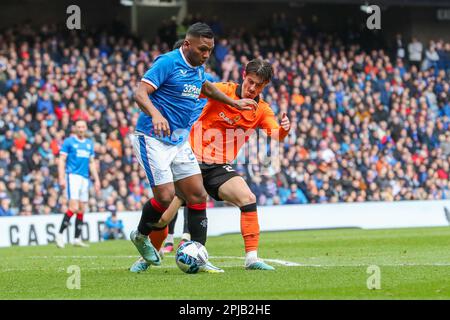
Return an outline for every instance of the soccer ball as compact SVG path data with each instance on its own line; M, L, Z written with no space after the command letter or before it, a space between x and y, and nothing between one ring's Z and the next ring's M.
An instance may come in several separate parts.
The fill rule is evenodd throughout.
M205 265L208 261L208 254L206 249L201 243L194 241L187 241L180 246L177 250L175 257L177 266L184 272L189 274L193 274L198 272L201 266Z

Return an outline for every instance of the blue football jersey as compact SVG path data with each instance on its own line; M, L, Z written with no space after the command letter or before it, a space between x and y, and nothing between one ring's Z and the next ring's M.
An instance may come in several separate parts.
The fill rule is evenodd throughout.
M75 174L80 175L84 177L89 178L89 164L90 158L94 156L94 145L92 140L88 139L80 140L75 136L70 137L65 139L62 146L60 153L67 154L66 165L66 173L71 174Z
M190 130L193 124L197 121L200 116L202 112L204 107L206 104L208 100L207 98L200 98L192 113L190 122L189 123L189 130ZM209 73L205 73L205 77L207 81L211 82L215 82L219 81L219 80Z
M171 137L166 137L156 136L153 129L152 118L143 112L140 113L135 131L137 131L160 140L166 143L175 145L184 142L189 134L189 126L192 114L200 100L199 98L203 84L206 81L204 67L202 66L195 67L189 64L182 52L181 47L158 57L154 62L152 66L144 75L141 81L145 82L153 86L156 90L149 97L154 105L167 120L169 124L171 132Z

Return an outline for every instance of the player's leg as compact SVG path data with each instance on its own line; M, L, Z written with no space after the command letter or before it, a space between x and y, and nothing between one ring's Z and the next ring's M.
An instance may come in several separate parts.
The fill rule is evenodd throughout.
M154 224L157 224L162 215L169 206L174 196L174 187L173 183L154 186L152 189L154 197L147 202L142 213L141 220L138 227L138 231L142 233L150 236L152 243L158 251L159 251L168 233L168 225L161 228L155 227Z
M73 245L75 246L82 247L89 247L89 245L81 241L82 228L84 220L84 214L86 206L87 201L86 198L81 198L83 199L79 201L79 207L78 205L79 210L76 215L75 226L75 233Z
M70 220L78 211L78 194L76 194L77 184L78 183L71 174L66 174L66 196L68 200L68 209L64 215L60 227L59 232L60 233L56 234L55 241L58 248L64 248L65 245L63 233L70 224Z
M185 205L183 212L184 223L183 224L183 233L180 243L180 246L183 242L191 240L191 236L189 231L188 222L188 209Z
M174 241L174 233L175 225L177 218L178 214L175 214L175 215L172 221L169 223L168 228L168 234L164 244L163 252L165 253L169 253L173 251Z
M200 168L196 159L188 142L183 145L180 150L172 165L172 170L178 194L186 201L188 226L192 240L205 245L207 238L207 222L206 209L207 193L203 185L203 181ZM201 268L202 272L218 273L224 271L208 262L208 264Z
M239 176L235 176L222 184L217 191L220 198L233 204L239 207L241 211L241 216L240 220L241 231L244 241L246 256L245 263L246 269L257 270L274 270L274 267L268 265L258 258L257 253L259 241L260 230L258 220L256 198L243 178Z
M201 174L197 174L177 181L175 182L182 195L186 202L188 227L191 232L191 239L205 245L207 238L207 222L206 209L207 193L203 186L203 182Z
M134 152L141 166L144 170L153 192L154 197L152 198L144 205L139 223L137 229L131 232L130 236L131 240L147 263L156 265L160 265L160 256L158 252L167 234L167 227L154 231L153 224L158 222L162 214L173 199L175 191L174 192L173 177L170 168L170 164L175 156L177 151L176 147L167 145L153 138L139 134L134 134L132 140ZM132 266L131 271L134 271Z
M169 206L164 212L158 222L153 224L153 229L158 228L162 228L168 225L169 229L168 232L171 232L171 238L169 238L169 233L167 239L166 237L166 242L171 246L173 251L173 237L175 221L180 207L185 205L185 201L181 198L179 196L175 195L172 201ZM153 235L153 230L152 233Z
M165 197L161 197L161 187L153 188L153 190L155 197L150 200L144 207L143 213L141 219L142 223L142 217L147 216L149 222L145 226L141 226L140 230L137 234L143 234L140 232L149 232L142 229L145 227L150 227L150 244L153 246L154 250L160 251L162 243L167 236L168 228L167 223L171 221L178 210L181 206L182 202L179 198L175 197L168 207L167 209L160 207L160 205L155 198L160 199ZM130 269L133 272L139 272L146 271L150 265L145 259L141 258L134 263ZM143 239L143 241L148 241L148 239ZM132 234L132 242L133 240L133 232ZM161 213L165 209L162 215Z
M161 257L159 253L160 248L167 234L167 227L159 229L154 228L153 224L158 222L165 209L163 203L167 203L167 201L174 192L173 183L168 183L161 185L152 187L154 197L147 201L142 209L141 216L137 229L132 231L130 235L131 240L137 249L141 256L130 268L130 272L139 272L146 271L150 265L161 265Z
M147 263L155 265L160 265L161 259L159 252L163 242L167 235L168 227L156 228L152 225L157 223L166 209L171 198L174 194L174 190L173 183L166 183L161 185L155 186L152 189L154 196L153 198L146 202L142 210L141 217L137 229L133 231L130 235L131 240L135 245L141 255Z
M78 210L76 214L75 227L74 246L85 247L89 247L89 245L83 243L81 239L82 229L83 224L86 205L89 199L89 179L83 177L79 177L80 183L79 195Z
M204 245L205 245L207 237L207 224L206 207L207 193L203 186L201 174L197 174L192 176L176 181L177 187L180 193L186 201L187 218L187 222L192 241L196 241ZM199 268L200 272L213 273L222 273L225 271L217 267L208 261L208 263Z

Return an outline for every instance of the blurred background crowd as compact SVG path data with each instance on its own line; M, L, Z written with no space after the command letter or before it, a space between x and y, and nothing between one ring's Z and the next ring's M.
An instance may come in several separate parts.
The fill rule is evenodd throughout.
M215 49L206 69L219 81L240 81L246 62L254 58L262 58L271 61L276 75L262 95L278 117L286 111L292 123L291 133L282 144L280 167L274 168L269 164L236 165L236 169L245 177L257 197L259 205L439 199L450 199L450 104L449 99L450 43L438 39L423 44L415 38L405 40L400 33L387 47L365 47L355 34L345 36L318 32L299 20L289 23L283 14L274 14L271 22L256 33L249 33L244 28L225 30L215 17L210 20L190 16L180 25L168 20L162 24L154 41L146 41L127 35L97 31L78 31L58 30L55 25L43 25L39 28L23 25L0 32L0 216L60 213L67 210L67 202L57 183L57 159L63 140L70 135L75 119L86 119L90 131L89 135L94 141L102 187L100 197L92 192L88 207L90 212L140 210L151 193L143 171L135 159L128 134L133 133L140 110L134 102L133 93L141 77L158 55L168 51L191 23L202 20L210 24L217 36ZM225 205L211 201L208 206Z

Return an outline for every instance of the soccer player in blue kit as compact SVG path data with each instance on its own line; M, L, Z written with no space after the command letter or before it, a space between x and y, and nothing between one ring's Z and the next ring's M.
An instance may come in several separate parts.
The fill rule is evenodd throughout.
M169 253L173 251L174 247L174 233L175 225L177 218L178 214L176 214L172 221L168 225L168 234L166 240L165 238L164 247L159 250L160 254ZM191 115L191 119L188 125L190 131L193 125L198 119L203 109L207 102L208 98L200 98L193 111ZM184 207L183 214L183 233L182 238L179 244L180 245L185 241L189 241L191 238L188 228L188 220L187 222L188 213L187 207ZM205 72L205 79L212 83L218 81L212 74ZM174 44L173 49L177 49L181 47L185 39L180 39Z
M207 236L207 228L206 205L207 197L198 163L191 149L188 139L192 113L198 104L200 93L211 99L217 100L236 108L250 110L257 106L255 101L250 99L233 100L220 91L206 79L203 65L209 57L214 46L214 35L209 26L203 23L196 23L188 28L182 47L157 57L150 69L145 73L135 93L135 99L141 111L133 138L134 151L140 164L144 169L153 192L154 197L144 205L137 229L131 232L130 237L146 264L137 262L131 267L130 271L141 271L140 265L160 265L161 259L158 252L168 232L167 226L160 228L154 227L174 197L176 188L178 194L186 201L188 210L188 226L192 240L205 244ZM209 263L200 270L208 273L224 272L222 270Z
M87 124L84 120L78 120L75 124L75 135L65 139L60 152L60 157L58 166L59 182L61 189L66 190L66 195L69 202L69 207L63 218L59 232L55 238L57 247L64 248L64 243L63 232L69 226L71 217L76 214L75 229L75 238L73 244L76 246L85 247L89 246L81 241L81 235L85 205L88 201L89 195L89 174L93 175L95 191L100 193L100 180L94 160L94 142L90 139L86 138Z

